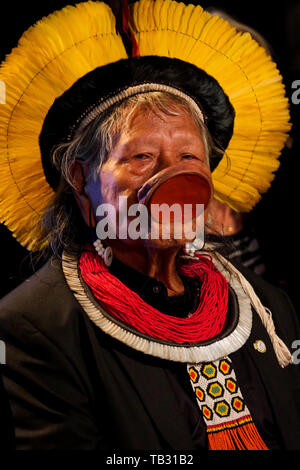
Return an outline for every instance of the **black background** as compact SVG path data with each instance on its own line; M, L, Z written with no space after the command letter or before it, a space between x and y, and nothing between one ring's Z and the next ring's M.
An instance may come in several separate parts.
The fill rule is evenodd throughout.
M268 268L265 277L274 284L278 285L289 293L296 307L299 307L298 284L299 259L298 254L299 222L299 195L300 180L299 175L299 124L300 104L297 106L291 103L291 111L293 126L291 133L293 147L283 152L280 168L270 190L250 215L250 221L256 230ZM280 70L284 78L288 97L291 98L293 91L291 85L294 80L300 80L300 0L293 0L275 2L251 1L236 2L228 1L199 2L203 7L212 6L223 9L238 20L252 27L261 33L271 45L275 53ZM19 3L12 1L1 4L0 59L4 58L17 43L20 36L31 25L42 17L69 4L75 4L80 2L50 1L36 2L29 0ZM28 252L17 243L6 228L0 225L1 260L1 296L10 291L31 274L34 269Z

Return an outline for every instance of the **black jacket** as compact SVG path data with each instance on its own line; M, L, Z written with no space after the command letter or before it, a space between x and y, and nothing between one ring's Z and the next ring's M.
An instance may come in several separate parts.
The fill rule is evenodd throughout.
M59 262L52 260L33 276L3 299L0 303L0 339L5 341L7 349L7 363L3 368L4 381L14 417L17 449L90 449L107 450L111 449L154 450L195 450L192 436L182 415L166 374L169 363L136 351L109 337L93 324L82 309L66 284ZM285 449L300 449L300 380L299 367L292 365L282 369L278 363L268 336L258 316L254 312L252 332L244 347L257 366L269 398ZM298 319L285 293L272 287L250 272L244 272L264 305L270 308L278 334L292 350L292 342L300 338ZM258 339L263 340L267 347L267 353L261 353L254 349L253 344Z

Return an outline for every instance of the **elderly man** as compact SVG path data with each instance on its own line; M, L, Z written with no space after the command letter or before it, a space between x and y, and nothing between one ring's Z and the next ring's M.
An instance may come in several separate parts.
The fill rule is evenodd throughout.
M299 407L296 400L300 382L296 365L292 363L293 341L299 337L299 328L287 296L247 272L243 273L219 255L213 246L199 242L213 192L235 209L246 210L253 206L269 183L289 127L287 105L278 71L267 54L249 36L237 34L225 21L213 18L200 7L188 6L171 1L144 0L134 5L130 16L124 3L121 37L117 34L111 9L100 2L88 2L54 13L27 32L2 68L2 76L9 84L8 104L1 114L2 152L6 177L6 201L15 200L15 215L2 204L3 217L20 242L32 250L50 249L51 257L43 268L1 302L1 335L7 346L7 363L3 375L14 418L17 449L180 449L245 450L294 449L299 447ZM138 210L149 217L139 232L136 217ZM164 204L170 217L167 223L154 209ZM182 210L188 204L190 211L170 211L174 204Z

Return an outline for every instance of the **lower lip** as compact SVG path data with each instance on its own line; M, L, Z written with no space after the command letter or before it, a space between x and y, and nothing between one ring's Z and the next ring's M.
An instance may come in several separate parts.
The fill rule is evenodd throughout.
M153 193L149 201L149 207L152 215L155 219L155 210L154 205L166 204L170 207L175 204L180 205L182 214L185 214L184 222L194 219L205 209L211 197L211 187L208 181L204 178L198 175L192 174L180 174L170 178L160 185L158 187ZM170 214L171 218L171 221L177 222L176 217L176 212ZM185 213L184 208L185 205L190 205L191 211Z

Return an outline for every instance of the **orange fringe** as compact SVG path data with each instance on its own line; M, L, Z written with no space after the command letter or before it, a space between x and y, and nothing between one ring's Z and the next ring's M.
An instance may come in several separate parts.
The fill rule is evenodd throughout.
M208 429L209 450L268 450L250 416L245 419L233 421L220 426L213 426Z

